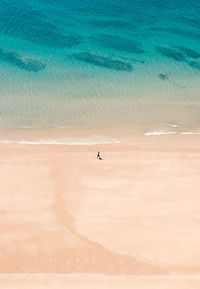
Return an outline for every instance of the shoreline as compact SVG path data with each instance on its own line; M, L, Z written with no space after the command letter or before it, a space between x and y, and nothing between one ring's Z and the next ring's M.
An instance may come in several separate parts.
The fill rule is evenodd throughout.
M136 139L141 139L145 137L146 139L154 137L160 138L170 136L180 137L186 135L191 137L200 135L200 128L182 128L175 124L168 124L168 127L163 128L161 125L156 130L152 127L147 126L143 126L142 131L138 130L132 131L132 127L126 128L121 127L118 132L115 128L101 128L91 129L87 128L83 129L84 128L57 129L44 129L31 128L21 129L10 129L10 131L5 129L0 129L0 144L8 144L6 145L15 144L24 145L28 144L35 145L52 145L87 146L119 144L133 144Z

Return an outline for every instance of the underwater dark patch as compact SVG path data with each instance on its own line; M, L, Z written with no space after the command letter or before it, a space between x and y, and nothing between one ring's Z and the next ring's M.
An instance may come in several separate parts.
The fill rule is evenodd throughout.
M176 49L164 47L158 46L156 46L157 52L158 50L160 54L165 56L169 58L171 58L177 61L185 61L185 58L182 52L176 50Z
M76 13L84 14L85 15L87 14L95 16L108 16L121 17L123 10L123 13L127 13L133 5L130 4L128 8L127 6L128 2L124 1L127 3L122 3L115 1L109 1L105 0L107 1L90 1L92 2L84 1L75 1L69 4L70 8Z
M149 30L153 32L161 32L164 30L158 27L152 26L153 27L149 27Z
M195 28L200 29L200 21L196 20L196 19L184 17L182 16L183 17L179 17L180 21L190 26Z
M144 52L142 48L139 45L139 44L131 40L124 38L123 38L116 36L104 34L100 35L92 36L90 38L90 41L97 45L107 48L114 49L120 51L140 54Z
M185 38L186 37L198 40L200 40L200 33L192 32L193 31L186 30L175 28L167 28L169 29L165 29L165 31L173 34L181 36Z
M147 11L142 10L138 11L136 8L129 16L129 19L135 23L137 23L138 26L142 26L143 27L147 25L148 26L153 25L157 25L159 18L156 16L151 14L149 9L147 13ZM131 1L130 2L131 4ZM133 5L132 6L133 8Z
M161 80L169 80L169 77L165 74L161 74L163 73L159 74L160 81Z
M132 57L128 57L120 56L120 59L127 61L131 61L138 64L144 64L145 62L145 60L137 59Z
M144 64L145 62L145 60L141 60L133 58L131 58L129 59L135 62L135 63Z
M30 42L57 48L61 47L65 47L69 48L81 43L81 38L79 35L70 33L63 33L53 24L48 21L46 21L46 17L37 10L29 6L24 4L24 2L20 2L22 6L16 4L16 5L9 3L6 6L5 4L1 10L0 8L0 32L18 38L25 40Z
M12 51L6 51L0 48L0 59L21 69L31 72L37 72L41 70L45 69L46 65L37 60L31 59L32 58L27 58L23 59L20 55Z
M187 57L194 58L198 58L200 57L200 53L192 49L182 46L175 46L175 47L185 54Z
M191 61L187 63L192 67L192 68L200 70L200 63L195 61Z
M128 30L134 30L136 29L136 25L132 24L134 23L127 22L120 20L92 20L88 23L95 27L106 28L112 28Z
M101 56L93 54L86 52L82 52L84 53L74 54L73 55L74 58L83 62L106 68L114 70L125 71L132 71L133 69L132 65L130 63L124 62L118 60L114 60L111 58Z

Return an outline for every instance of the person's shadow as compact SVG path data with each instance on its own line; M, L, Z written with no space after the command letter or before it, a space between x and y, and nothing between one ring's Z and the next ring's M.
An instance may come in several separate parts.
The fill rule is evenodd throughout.
M100 152L100 151L98 151L97 155L97 159L102 160L104 159L102 157L101 159Z

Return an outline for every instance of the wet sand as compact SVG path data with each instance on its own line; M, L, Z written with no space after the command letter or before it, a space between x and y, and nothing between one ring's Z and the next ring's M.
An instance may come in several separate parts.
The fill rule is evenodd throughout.
M200 197L199 193L200 183L199 175L200 167L200 137L196 135L174 135L154 137L138 137L132 139L132 144L121 144L78 146L0 144L0 232L0 288L70 288L155 288L196 288L200 287L200 250L199 246L200 240L199 230L200 224ZM98 161L95 154L100 149L104 161ZM6 275L18 273L21 275Z

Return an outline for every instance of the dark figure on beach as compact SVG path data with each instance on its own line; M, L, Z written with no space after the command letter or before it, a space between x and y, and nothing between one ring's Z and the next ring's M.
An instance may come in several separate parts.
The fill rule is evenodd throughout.
M100 152L98 152L97 155L97 159L102 160L103 160L100 155Z

